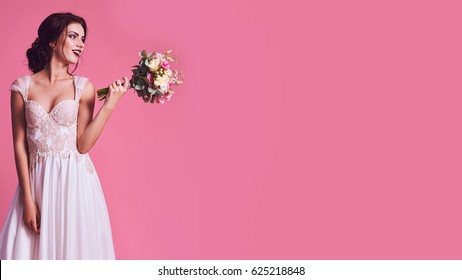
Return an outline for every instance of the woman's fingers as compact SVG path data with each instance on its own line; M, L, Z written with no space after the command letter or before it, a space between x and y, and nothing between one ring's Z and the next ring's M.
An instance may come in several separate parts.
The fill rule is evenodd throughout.
M123 77L122 80L119 79L110 84L108 98L106 99L106 103L109 104L110 103L114 105L117 104L127 90L129 85L129 81L127 77Z
M127 77L123 77L124 81L124 87L126 91L128 89L129 81Z
M31 232L35 232L33 233L39 234L40 230L40 211L36 204L30 201L28 201L24 204L23 216L24 226Z
M41 216L40 211L37 206L37 228L38 232L36 233L40 233L41 223Z
M38 234L39 233L37 225L37 222L35 221L31 221L30 226L30 230L33 231L33 232Z
M127 89L129 84L129 81L127 77L123 77L124 82L122 84L122 80L119 79L115 81L109 86L113 88L113 90L121 89L119 90L125 89Z

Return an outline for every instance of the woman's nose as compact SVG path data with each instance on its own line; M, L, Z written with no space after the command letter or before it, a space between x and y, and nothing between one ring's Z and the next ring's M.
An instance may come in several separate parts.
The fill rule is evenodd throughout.
M77 46L84 48L85 47L85 43L81 40L80 39L77 43Z

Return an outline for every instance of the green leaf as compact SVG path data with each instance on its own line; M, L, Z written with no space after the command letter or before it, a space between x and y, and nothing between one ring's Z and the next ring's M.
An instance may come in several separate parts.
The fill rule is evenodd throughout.
M150 97L146 95L143 94L142 100L143 99L145 103L149 102Z
M150 82L149 81L145 76L139 76L139 79L145 81L143 82L147 85L149 85Z
M143 81L140 79L138 79L135 85L135 90L143 90L145 86Z

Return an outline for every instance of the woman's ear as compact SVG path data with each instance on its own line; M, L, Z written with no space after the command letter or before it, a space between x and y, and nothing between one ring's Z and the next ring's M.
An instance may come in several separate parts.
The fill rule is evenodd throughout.
M50 44L49 44L51 48L55 49L56 42L50 42Z

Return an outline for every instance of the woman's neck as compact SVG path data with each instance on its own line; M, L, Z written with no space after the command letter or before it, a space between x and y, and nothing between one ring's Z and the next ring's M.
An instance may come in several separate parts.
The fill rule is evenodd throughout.
M56 62L52 57L52 59L48 65L41 71L39 73L41 72L41 76L46 79L49 83L53 83L58 80L68 79L73 77L68 72L68 64L66 65Z

